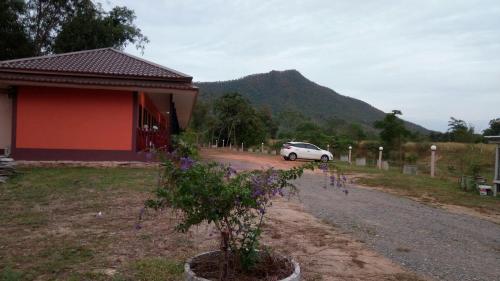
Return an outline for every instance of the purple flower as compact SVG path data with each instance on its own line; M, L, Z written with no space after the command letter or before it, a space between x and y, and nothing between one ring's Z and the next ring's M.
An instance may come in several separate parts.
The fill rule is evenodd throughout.
M255 188L254 189L252 195L253 198L256 198L264 194L263 190L257 187Z
M181 170L185 171L191 168L195 162L194 160L188 157L183 157L181 158L180 159L180 166Z
M226 169L225 173L225 177L228 178L229 178L233 175L236 175L237 173L237 171L235 169L230 166L229 165Z
M332 175L330 177L330 184L333 186L335 186L335 177L336 176Z
M138 220L142 220L143 218L143 216L145 212L145 208L141 208L139 214L138 218L140 219Z
M328 165L325 163L321 163L319 166L319 167L322 171L326 173L328 170Z

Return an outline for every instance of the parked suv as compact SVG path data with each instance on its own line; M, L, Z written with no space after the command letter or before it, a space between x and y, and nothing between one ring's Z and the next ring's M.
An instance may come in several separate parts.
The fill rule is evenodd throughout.
M328 161L333 160L333 155L329 151L320 149L320 148L314 145L309 143L299 142L288 142L283 145L280 153L286 161L287 160L295 161L296 159L300 159L321 160L323 163Z

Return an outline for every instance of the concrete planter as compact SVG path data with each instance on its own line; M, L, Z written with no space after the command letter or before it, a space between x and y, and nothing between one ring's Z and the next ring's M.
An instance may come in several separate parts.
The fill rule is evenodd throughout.
M196 275L191 269L192 260L205 255L209 255L220 251L210 251L212 252L208 252L202 253L193 257L188 260L187 261L184 266L185 276L185 281L210 281L210 280L200 277L196 276ZM301 277L300 271L300 267L298 263L294 260L290 258L291 263L292 263L294 268L294 272L291 275L284 279L278 280L279 281L300 281L300 275Z

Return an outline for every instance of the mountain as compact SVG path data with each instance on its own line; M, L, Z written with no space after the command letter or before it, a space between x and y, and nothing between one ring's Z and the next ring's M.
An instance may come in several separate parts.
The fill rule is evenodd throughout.
M373 128L374 121L383 119L385 113L367 103L357 99L342 95L329 88L317 84L309 80L296 70L272 71L268 73L254 74L235 80L211 82L200 82L194 83L200 88L200 100L211 100L229 92L237 92L248 98L255 106L268 106L274 114L287 110L297 111L317 122L321 122L327 119L332 118L343 120L349 123L359 123L366 128ZM420 125L405 121L408 129L425 134L431 132Z

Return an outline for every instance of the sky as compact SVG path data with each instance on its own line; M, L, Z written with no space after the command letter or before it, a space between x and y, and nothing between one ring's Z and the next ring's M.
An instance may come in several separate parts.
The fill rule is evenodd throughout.
M193 76L195 81L219 81L235 79L251 74L277 70L296 69L309 79L341 94L362 100L386 112L396 109L403 111L403 118L433 130L444 131L451 116L467 121L479 131L488 127L488 121L500 116L500 1L421 0L389 1L353 0L299 1L285 0L247 1L189 0L169 1L105 0L104 8L124 5L136 11L136 24L150 40L143 54L130 45L125 51Z

